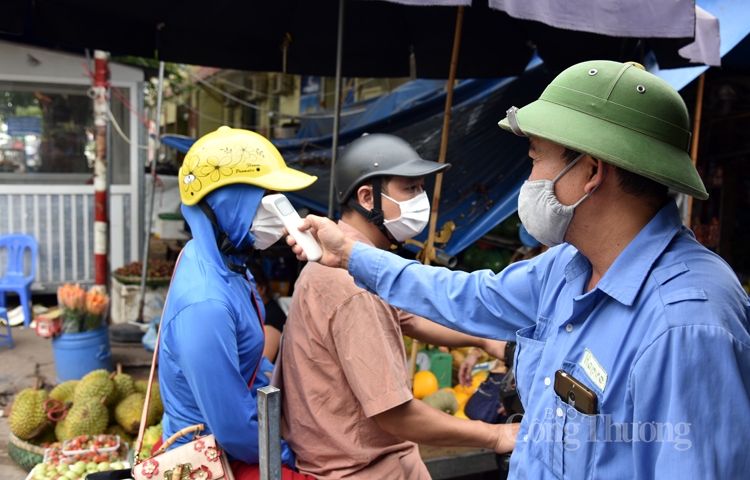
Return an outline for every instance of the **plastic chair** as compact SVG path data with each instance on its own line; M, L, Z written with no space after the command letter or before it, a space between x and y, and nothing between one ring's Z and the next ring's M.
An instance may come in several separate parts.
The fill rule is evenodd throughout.
M0 346L5 344L9 344L11 349L14 347L12 338L10 320L9 322L7 311L4 307L0 307L0 318L5 319L8 331L7 334L0 334Z
M31 285L35 276L38 251L38 245L36 240L33 236L25 234L8 234L0 236L0 249L7 248L8 267L6 275L0 278L0 307L5 307L5 294L9 291L18 293L24 313L24 326L28 327L32 319L31 298ZM24 275L24 253L29 248L31 255L31 270L29 276Z

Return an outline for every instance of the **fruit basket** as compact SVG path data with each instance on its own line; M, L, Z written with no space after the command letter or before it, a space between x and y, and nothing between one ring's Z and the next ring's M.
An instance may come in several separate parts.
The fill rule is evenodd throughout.
M149 260L148 265L146 281L146 286L161 286L169 284L175 263L173 261L159 260ZM112 277L118 280L120 283L132 285L140 285L142 272L142 262L136 261L117 269L112 273Z
M20 439L11 433L9 433L8 452L11 459L12 459L25 470L30 470L37 464L43 461L45 450L44 448L32 444Z
M68 457L85 454L90 452L97 453L106 453L119 450L120 446L120 439L119 435L96 435L94 436L84 436L78 437L64 441L62 447L62 453Z

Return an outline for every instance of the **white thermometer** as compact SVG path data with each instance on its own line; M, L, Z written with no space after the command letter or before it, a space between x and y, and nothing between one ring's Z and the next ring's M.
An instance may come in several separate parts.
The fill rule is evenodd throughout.
M317 261L322 257L322 252L321 248L309 231L299 231L298 226L302 223L302 219L286 197L282 194L274 194L263 197L262 203L267 210L274 213L282 222L286 229L296 242L304 251L309 261Z

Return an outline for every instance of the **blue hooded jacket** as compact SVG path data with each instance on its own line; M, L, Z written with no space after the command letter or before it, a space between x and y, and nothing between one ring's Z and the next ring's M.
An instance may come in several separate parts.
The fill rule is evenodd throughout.
M263 372L272 372L273 366L262 354L264 343L264 330L251 295L255 295L261 314L266 315L251 278L234 272L227 267L226 257L217 247L217 231L199 207L182 205L182 212L192 231L193 239L185 245L171 285L162 320L159 360L159 384L165 411L163 422L164 439L185 427L199 423L206 424L206 433L212 433L231 458L257 465L259 455L256 389L269 385L269 379ZM216 215L218 224L238 249L248 248L254 241L249 229L265 189L243 184L232 184L213 191L205 197ZM282 463L294 468L294 456L286 442L282 441ZM244 266L244 257L231 256L233 263ZM251 389L247 387L257 369L257 374ZM189 438L182 437L176 444L188 442Z

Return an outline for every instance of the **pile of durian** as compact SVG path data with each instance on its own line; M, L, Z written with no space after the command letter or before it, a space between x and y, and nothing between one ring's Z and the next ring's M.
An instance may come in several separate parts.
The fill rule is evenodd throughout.
M132 443L139 430L148 381L134 381L130 375L123 373L110 374L106 369L91 371L80 380L71 380L58 384L49 394L46 390L30 388L19 392L13 403L9 419L10 429L15 436L30 443L45 447L55 442L60 442L83 435L111 434L120 436L122 442ZM164 411L157 382L153 383L146 427L160 423Z

